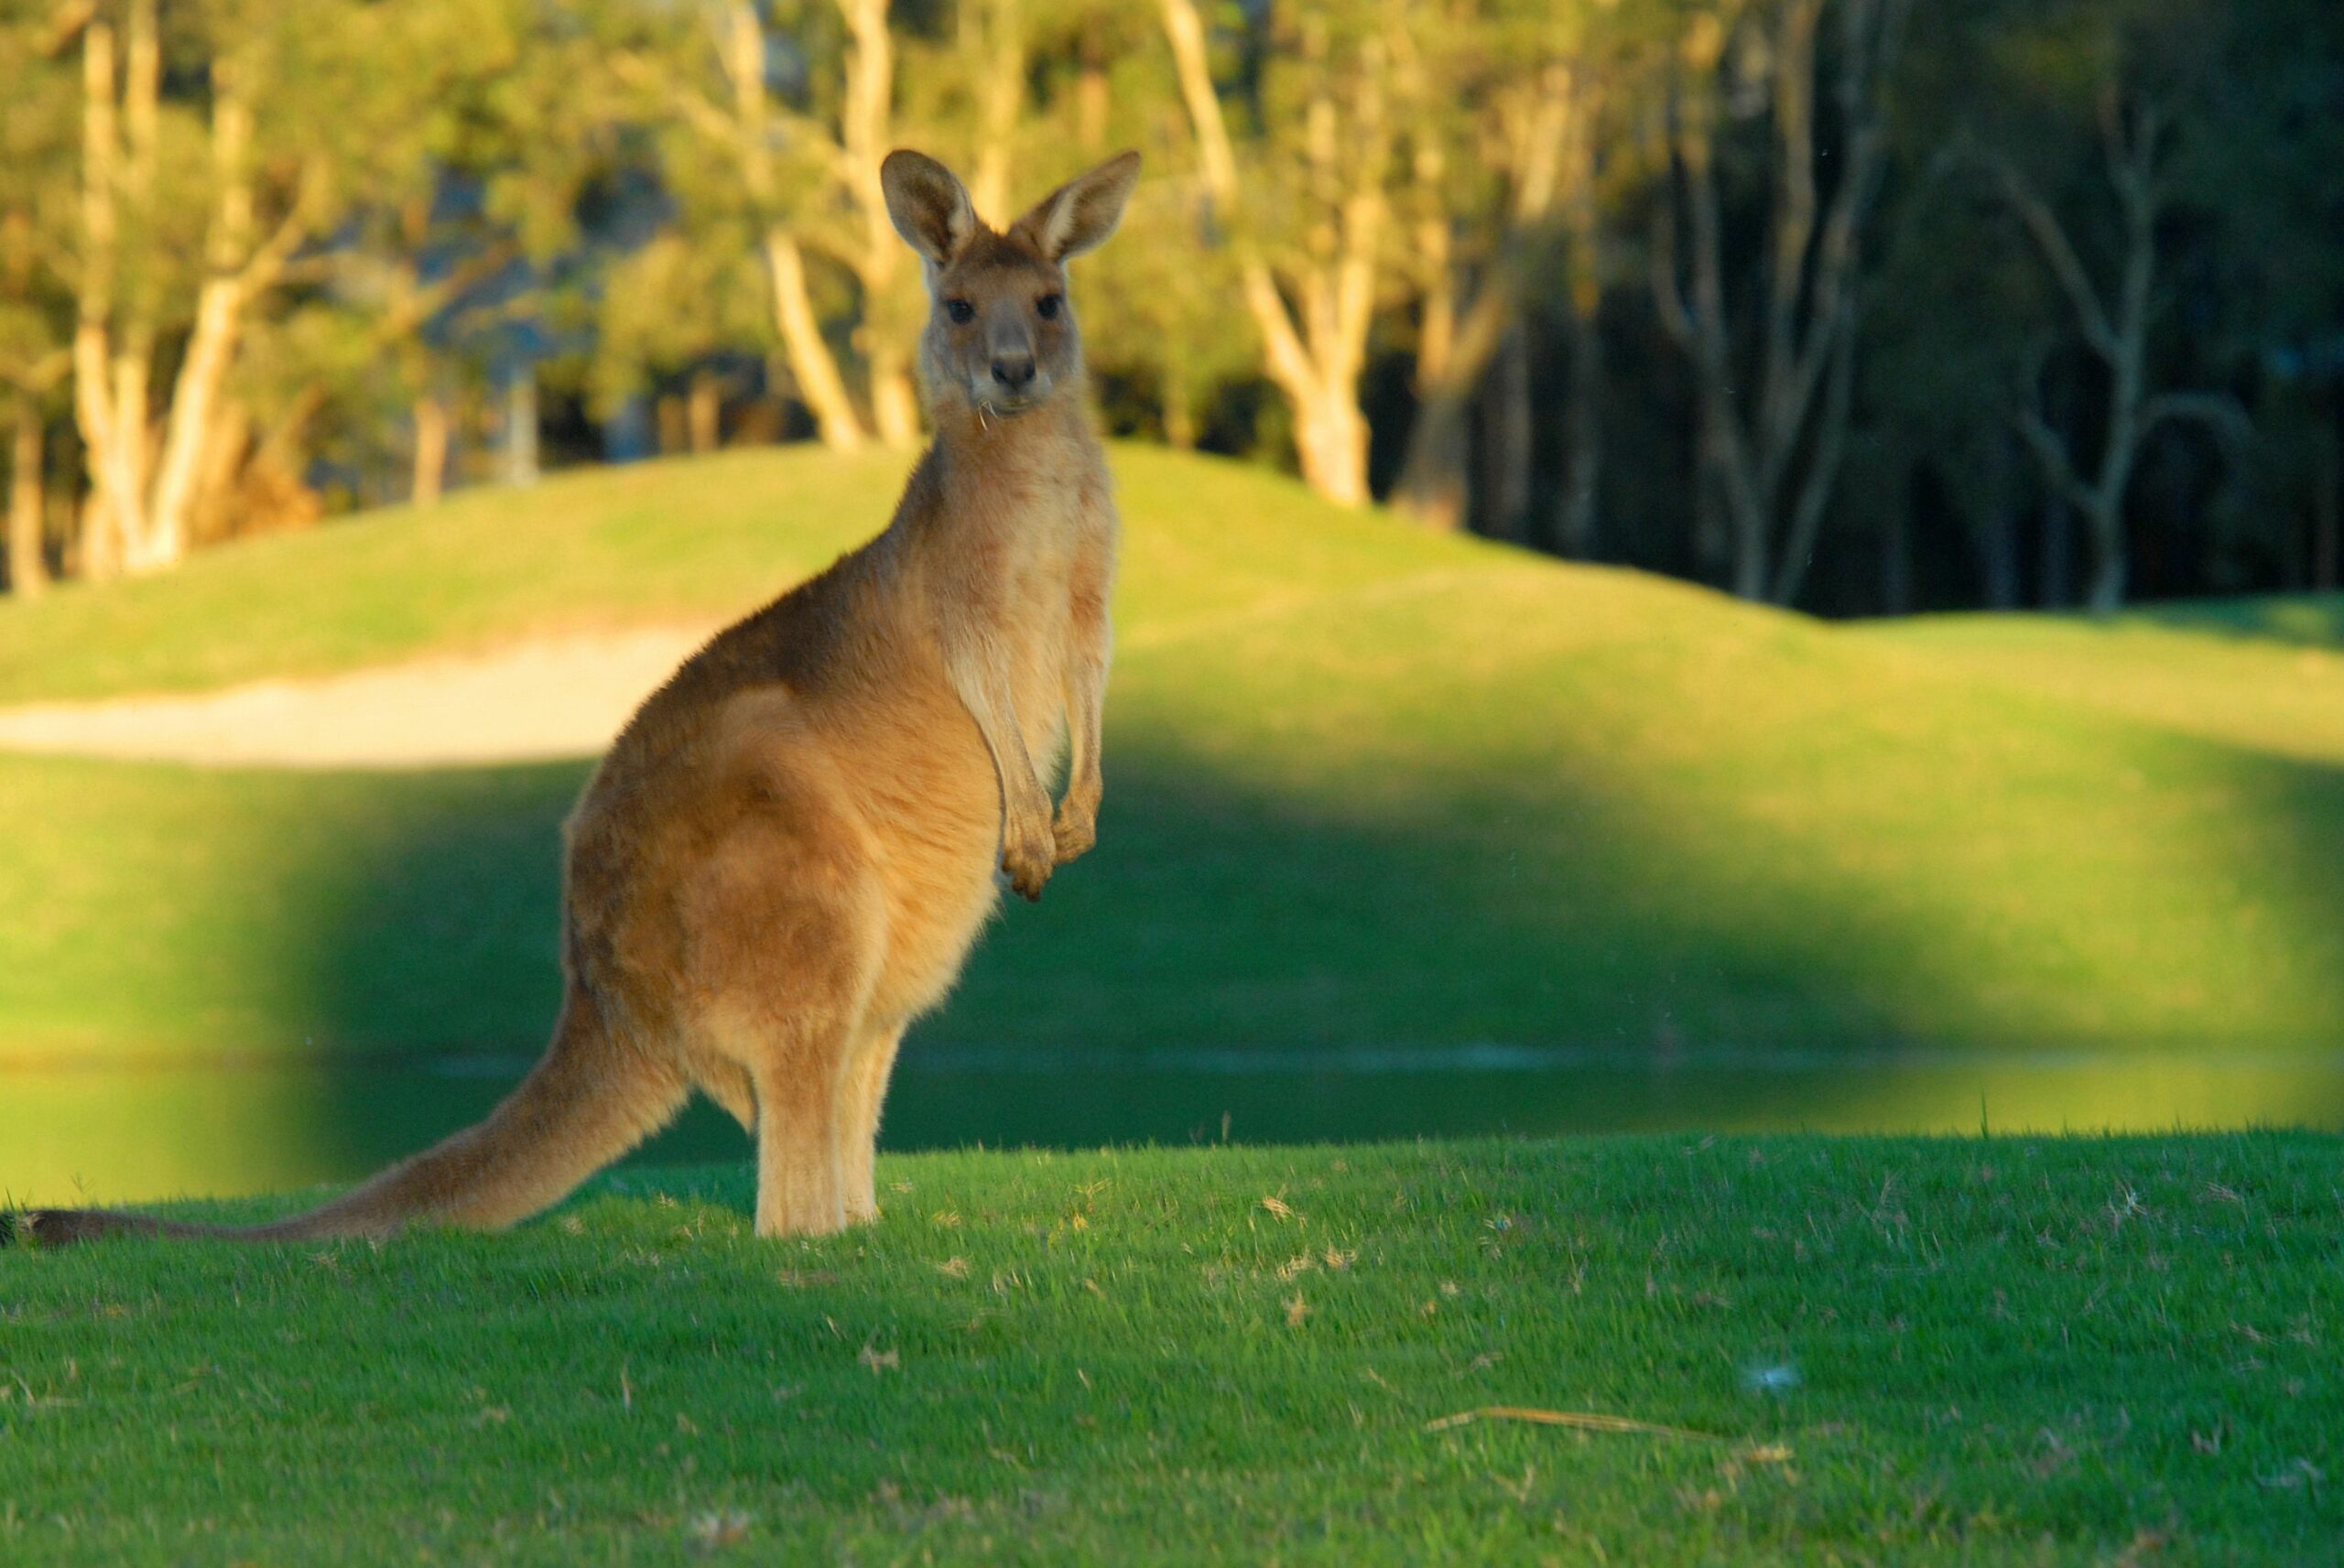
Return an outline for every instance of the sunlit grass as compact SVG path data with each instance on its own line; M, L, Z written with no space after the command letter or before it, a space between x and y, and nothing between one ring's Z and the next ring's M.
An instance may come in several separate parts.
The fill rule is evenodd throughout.
M2224 1137L2110 1141L1666 1140L888 1158L880 1227L821 1243L761 1243L747 1235L745 1169L624 1174L552 1219L510 1235L265 1249L133 1244L0 1256L0 1557L12 1563L822 1561L1462 1563L1883 1562L1899 1563L2317 1563L2344 1537L2336 1443L2339 1147L2332 1138ZM1434 1424L1489 1406L1624 1417L1678 1433L1579 1432L1496 1419Z

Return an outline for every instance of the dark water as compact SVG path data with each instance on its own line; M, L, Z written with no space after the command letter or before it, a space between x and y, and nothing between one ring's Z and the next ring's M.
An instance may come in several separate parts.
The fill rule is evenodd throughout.
M1292 1142L1473 1134L1796 1130L1900 1132L2155 1130L2273 1125L2344 1130L2344 1059L2032 1054L1688 1053L1668 1062L1560 1050L1500 1047L1319 1054L1175 1049L1118 1057L914 1047L909 1047L888 1103L883 1146L898 1151L955 1145L1085 1147L1106 1143ZM523 1060L453 1058L424 1062L0 1070L0 1195L20 1202L125 1202L190 1194L231 1195L354 1177L480 1116L518 1076ZM749 1141L728 1118L700 1105L635 1158L661 1163L748 1158Z

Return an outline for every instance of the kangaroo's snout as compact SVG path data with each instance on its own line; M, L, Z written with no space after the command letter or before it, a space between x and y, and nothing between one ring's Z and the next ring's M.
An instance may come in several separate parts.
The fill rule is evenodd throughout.
M1010 391L1022 391L1034 380L1036 363L1031 354L1015 357L995 357L991 363L991 374L993 381Z

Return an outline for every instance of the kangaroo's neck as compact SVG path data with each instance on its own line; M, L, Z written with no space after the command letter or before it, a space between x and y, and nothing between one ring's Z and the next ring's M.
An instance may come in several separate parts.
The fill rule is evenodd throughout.
M985 412L959 401L933 411L937 430L931 458L948 502L985 510L1004 492L1032 494L1038 489L1078 481L1097 468L1102 457L1077 388L1069 388L1042 406L1013 416Z

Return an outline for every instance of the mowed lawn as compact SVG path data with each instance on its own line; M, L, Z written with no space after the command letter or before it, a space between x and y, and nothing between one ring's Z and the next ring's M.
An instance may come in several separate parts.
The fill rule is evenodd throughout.
M1114 453L1128 523L1101 848L991 933L953 1005L921 1038L1001 1050L1419 1048L1487 1043L1648 1050L2088 1052L2317 1059L2344 1026L2344 663L2330 647L2239 626L2139 628L2022 619L1839 629L1632 573L1573 567L1326 507L1289 481L1234 464L1131 447ZM0 1056L75 1061L536 1049L556 999L557 831L585 763L385 773L273 773L5 756L0 773ZM528 492L475 491L427 515L396 512L202 555L170 578L0 606L0 697L27 699L169 690L357 666L530 634L743 611L882 525L904 465L789 449L558 476Z
M13 1563L825 1562L2310 1564L2344 1557L2339 1144L2302 1134L2105 1140L1666 1139L886 1158L878 1227L819 1242L762 1243L748 1234L745 1170L625 1173L546 1221L498 1238L422 1233L383 1244L262 1249L130 1243L0 1253L0 1558ZM1488 1410L1551 1412L1583 1425L1540 1424ZM275 1213L291 1199L198 1212Z

